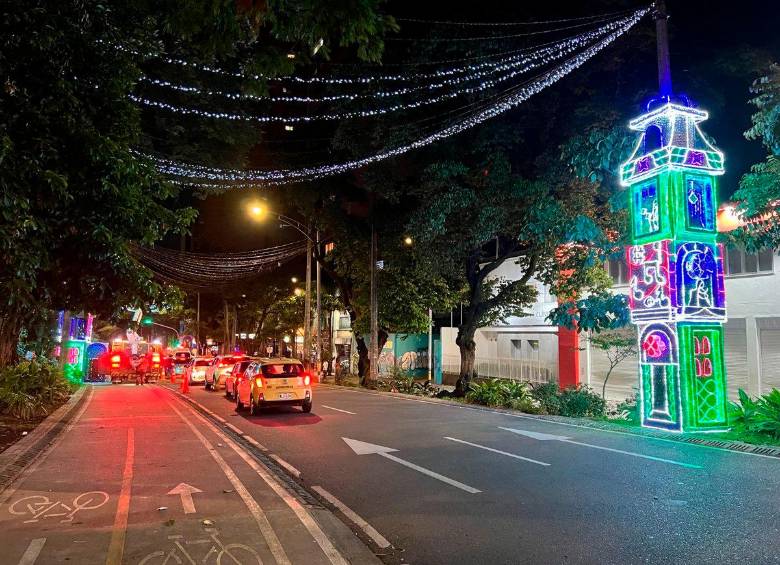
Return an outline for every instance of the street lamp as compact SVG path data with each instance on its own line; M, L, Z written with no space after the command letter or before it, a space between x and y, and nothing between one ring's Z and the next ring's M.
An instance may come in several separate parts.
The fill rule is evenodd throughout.
M410 246L413 244L413 240L410 236L406 236L404 239L404 244L408 246Z
M271 210L257 201L249 204L248 210L251 217L260 220L267 214L273 215L281 222L280 227L291 227L303 235L307 241L307 263L304 322L304 347L303 358L305 364L309 361L309 352L311 329L311 270L312 246L316 246L319 252L319 231L315 230L315 238L311 237L309 227L285 215ZM315 328L317 339L315 348L318 366L321 358L320 311L320 264L317 260L316 271L316 295ZM298 278L293 277L291 282L296 283Z

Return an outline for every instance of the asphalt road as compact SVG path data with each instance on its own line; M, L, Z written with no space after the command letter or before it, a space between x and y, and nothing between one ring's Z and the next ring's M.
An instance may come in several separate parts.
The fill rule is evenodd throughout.
M0 564L40 565L57 563L118 565L122 563L148 565L187 563L246 565L300 563L321 565L378 562L368 548L331 514L301 504L247 452L200 416L188 405L160 386L89 386L74 418L53 446L26 469L10 487L0 493Z
M191 388L191 396L298 469L306 486L322 486L353 510L393 544L409 564L581 563L780 563L780 463L777 459L540 421L536 419L322 386L315 390L313 413L305 415L295 408L273 409L259 416L238 415L222 394Z

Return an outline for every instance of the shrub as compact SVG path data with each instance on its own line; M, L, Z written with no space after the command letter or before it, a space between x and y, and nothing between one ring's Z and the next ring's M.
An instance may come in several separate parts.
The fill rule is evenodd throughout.
M638 393L634 393L632 396L617 404L615 411L615 414L607 416L617 419L625 420L634 423L639 423L640 418L639 414Z
M23 420L28 420L38 415L46 412L46 407L63 401L68 398L73 389L74 385L65 378L60 367L48 361L36 361L23 361L16 365L7 367L0 372L0 410Z
M515 407L512 405L531 399L529 392L527 383L519 381L502 379L491 378L479 381L471 382L470 389L466 394L466 400L472 403L485 405L495 407Z
M543 410L539 401L529 396L528 397L510 400L510 407L528 414L541 414Z
M594 416L599 417L605 416L606 408L606 401L586 385L581 385L577 387L567 388L560 393L560 415L574 417Z
M760 401L752 400L744 390L739 389L738 393L739 397L739 402L729 402L729 420L732 425L741 426L747 429L752 427Z
M780 439L780 390L774 389L769 393L762 396L755 406L755 413L752 427L755 431L768 434L776 439Z
M542 411L547 414L556 415L560 413L561 407L561 403L558 384L554 382L549 382L532 385L531 391L531 395L539 404Z

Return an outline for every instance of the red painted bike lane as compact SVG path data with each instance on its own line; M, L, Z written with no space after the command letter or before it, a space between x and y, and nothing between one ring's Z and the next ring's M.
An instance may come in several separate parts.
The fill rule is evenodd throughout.
M28 565L46 563L137 563L145 565L182 562L215 563L323 563L332 562L308 534L298 518L234 449L230 449L216 430L197 417L190 408L157 387L109 386L91 388L68 428L44 456L26 470L9 489L0 494L0 545L3 549L1 562Z

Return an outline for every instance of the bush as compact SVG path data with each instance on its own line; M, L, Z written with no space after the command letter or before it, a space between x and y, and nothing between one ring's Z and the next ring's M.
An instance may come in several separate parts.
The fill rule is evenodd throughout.
M574 417L582 417L586 416L601 417L605 416L606 408L606 401L586 385L581 385L577 387L567 388L560 393L560 415Z
M775 439L780 439L780 390L774 389L769 393L761 397L760 401L756 403L755 410L755 414L753 418L754 423L752 427L757 432L770 435Z
M729 420L732 425L746 428L750 428L753 424L759 402L750 398L744 390L740 389L738 392L739 402L729 402Z
M531 389L531 396L538 402L543 413L554 415L560 414L561 408L561 402L558 384L554 382L550 382L533 385Z
M466 400L471 403L480 404L493 407L511 407L524 401L528 401L531 399L526 382L491 378L470 383L470 389L466 394Z
M0 411L24 420L29 420L36 416L47 412L47 407L61 402L68 398L75 386L65 378L60 367L48 361L36 361L23 361L16 365L7 367L0 372Z
M638 393L634 393L632 396L617 404L614 414L608 414L609 418L623 420L634 423L639 423L640 418L639 414Z

